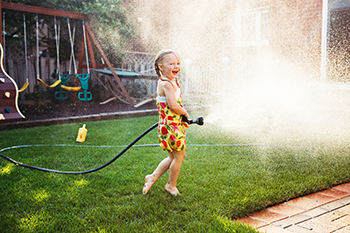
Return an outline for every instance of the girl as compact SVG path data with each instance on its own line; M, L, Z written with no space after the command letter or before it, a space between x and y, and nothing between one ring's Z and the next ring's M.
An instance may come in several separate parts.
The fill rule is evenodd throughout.
M182 104L180 89L177 81L177 77L181 69L179 56L174 50L162 50L157 55L155 59L155 70L159 78L157 91L158 95L157 100L157 106L159 113L159 135L160 147L168 151L168 157L163 160L154 171L153 173L145 177L145 184L143 188L143 194L147 194L147 193L160 176L169 170L169 176L167 184L165 186L165 190L174 195L181 194L176 187L177 180L185 155L186 142L185 139L185 129L189 126L184 122L182 122L182 115L186 116L189 120L189 116Z

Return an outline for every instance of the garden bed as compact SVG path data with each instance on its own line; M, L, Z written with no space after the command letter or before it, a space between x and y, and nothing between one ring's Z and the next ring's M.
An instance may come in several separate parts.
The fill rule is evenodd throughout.
M21 111L26 118L19 121L43 120L59 118L73 117L91 115L105 113L121 112L139 110L143 110L156 109L156 106L154 102L150 102L144 105L137 108L133 107L130 105L117 101L113 101L106 104L102 105L98 102L87 102L77 101L74 103L71 101L64 101L62 102L54 101L50 103L44 102L36 102L28 104L20 104L19 107Z

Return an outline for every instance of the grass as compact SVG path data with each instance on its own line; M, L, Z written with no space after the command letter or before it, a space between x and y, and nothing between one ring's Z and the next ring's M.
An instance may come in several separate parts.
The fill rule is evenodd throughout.
M246 143L233 133L218 133L213 125L206 124L202 127L194 125L188 131L188 144L210 144L214 146L188 146L185 160L178 181L178 188L183 195L174 198L164 190L167 174L160 178L147 195L142 195L144 176L152 172L158 164L167 154L158 147L144 147L132 148L108 167L96 172L84 175L68 175L43 172L16 166L3 159L0 160L0 232L258 232L252 228L231 220L299 196L319 191L350 180L348 169L350 165L349 152L345 149L328 149L251 146L217 146L217 144L229 144ZM7 150L2 153L22 163L58 170L86 170L99 166L108 161L121 151L122 147L79 147L98 145L111 146L128 144L145 130L157 121L157 116L94 122L87 122L88 135L85 143L79 144L75 142L78 130L83 124L72 124L1 131L0 149L17 145L33 145L42 144L47 146L39 146ZM157 144L157 130L153 130L136 144ZM53 144L75 145L73 146L49 146Z

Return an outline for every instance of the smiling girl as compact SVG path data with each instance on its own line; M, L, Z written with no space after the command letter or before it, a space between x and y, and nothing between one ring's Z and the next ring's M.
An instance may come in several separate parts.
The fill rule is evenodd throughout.
M159 78L157 91L158 95L157 100L157 106L159 114L159 127L158 131L159 135L160 147L168 152L168 157L161 161L160 163L153 173L145 177L145 184L143 188L143 194L147 194L151 187L158 179L162 175L169 169L169 176L167 184L165 186L165 190L174 195L180 194L176 186L177 179L183 162L185 157L186 140L185 139L186 134L185 130L189 126L184 122L182 122L182 115L186 116L189 120L189 116L182 104L181 93L179 85L177 81L177 77L181 69L180 59L178 54L172 50L162 50L157 55L155 59L155 70Z

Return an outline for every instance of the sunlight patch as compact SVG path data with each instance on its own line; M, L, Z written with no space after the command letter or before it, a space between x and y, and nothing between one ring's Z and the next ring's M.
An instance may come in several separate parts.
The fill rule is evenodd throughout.
M50 217L41 212L37 212L36 214L28 214L27 217L21 218L20 223L20 228L27 232L34 232L40 229L41 229L49 222L50 218Z
M75 180L74 183L74 185L80 187L78 186L83 186L87 184L89 182L83 179L82 178L79 182L79 180Z
M45 190L41 190L43 191L40 191L34 195L34 199L38 202L41 202L47 200L49 196L47 192Z
M97 232L100 233L105 233L108 232L104 229L100 229L102 228L98 227Z
M11 173L11 172L14 168L14 164L8 163L10 164L8 164L4 167L2 167L0 171L0 175L7 175Z
M68 190L72 192L76 191L80 188L86 186L88 183L88 181L83 179L79 180L74 180L74 184L72 184L72 185L68 187Z

